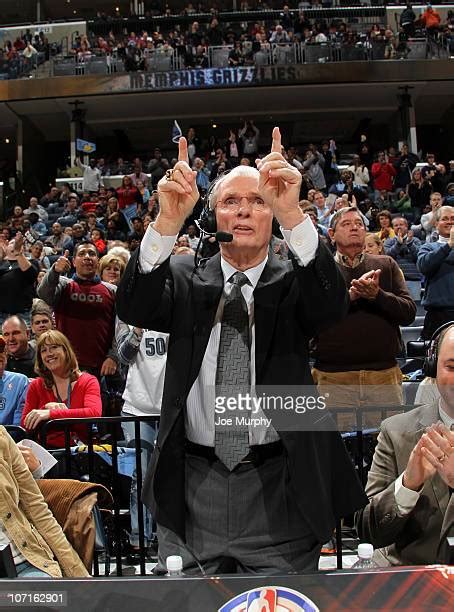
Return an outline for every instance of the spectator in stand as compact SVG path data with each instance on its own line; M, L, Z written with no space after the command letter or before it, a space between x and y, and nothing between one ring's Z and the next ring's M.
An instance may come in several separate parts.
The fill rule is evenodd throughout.
M111 175L123 175L123 176L129 173L130 172L130 168L128 162L125 162L123 158L118 156L117 160L112 169Z
M199 190L201 190L202 194L206 193L208 189L210 184L210 180L206 170L204 161L200 157L196 157L193 164L192 169L197 172L196 183Z
M40 205L47 209L52 210L60 205L60 194L59 189L55 186L51 186L50 191L42 197L40 201Z
M140 245L142 238L142 237L135 232L132 232L128 235L127 240L128 248L131 254L132 253L140 246Z
M346 193L349 201L355 204L362 202L366 198L367 194L365 190L360 186L354 183L354 173L348 170L343 170L339 181L333 184L329 190L329 193L339 197Z
M33 264L38 267L39 270L44 269L50 269L50 262L44 250L44 245L42 241L35 241L29 248L26 254Z
M337 163L338 152L335 141L332 138L329 142L325 140L322 143L322 154L325 160L324 171L325 179L327 186L331 186L335 181L338 174Z
M432 5L428 4L424 12L420 17L420 21L426 29L428 36L436 38L438 34L441 22L441 18L438 12L433 9Z
M433 190L432 186L429 180L422 175L421 168L413 168L411 181L408 185L408 194L411 200L412 207L415 211L418 217L420 216L424 208L430 201L431 194Z
M375 190L375 197L378 197L378 193L382 190L390 192L393 190L393 180L397 173L395 168L389 163L387 155L382 151L378 153L377 161L372 164L371 172L373 179L373 186Z
M41 423L49 420L71 418L99 417L102 413L102 405L99 384L96 377L86 372L80 371L75 353L68 339L63 334L56 330L50 330L43 333L38 340L36 354L36 373L38 377L33 380L28 389L24 410L22 414L21 425L27 429L32 431L37 429ZM46 441L47 446L51 448L61 448L65 446L65 439L63 430L52 429L47 436ZM85 426L71 425L70 437L72 445L77 444L79 440L87 441L87 430Z
M126 265L124 260L116 255L109 252L109 253L101 258L98 265L99 275L102 281L109 283L113 285L117 286L124 272Z
M30 226L33 231L37 234L40 239L47 235L47 228L44 222L40 221L38 213L33 212L28 215L28 219L30 222ZM24 227L25 230L25 224Z
M75 223L72 227L72 235L71 242L68 246L67 250L69 254L73 254L75 251L78 245L88 240L84 226L82 223Z
M243 127L239 130L238 135L239 140L241 140L243 149L243 155L248 157L253 162L258 154L258 145L259 141L260 133L259 129L255 126L253 120L245 120Z
M17 233L15 238L8 243L5 241L0 241L0 324L4 322L9 316L17 314L30 323L30 312L35 291L35 285L39 269L35 262L32 263L24 254L24 239L21 233Z
M403 272L408 290L414 301L420 301L421 297L421 285L422 275L418 270L416 264L418 257L418 253L422 243L413 233L408 226L408 221L402 217L393 217L392 224L395 234L395 238L387 238L384 242L384 246L385 254L391 256L397 263Z
M274 43L280 44L285 43L289 43L290 39L288 34L284 29L282 25L278 24L276 26L269 39L269 42L273 44Z
M165 158L162 157L162 154L160 149L156 147L154 150L154 155L150 160L148 164L148 171L151 175L151 188L156 189L157 184L160 179L164 176L166 172L170 167L169 161Z
M129 176L131 179L132 183L136 188L139 181L143 186L147 186L149 179L147 174L142 171L142 161L138 158L134 158L134 168L133 172Z
M195 224L189 224L186 229L187 233L185 235L188 241L188 246L194 250L195 251L199 242L199 237L197 228Z
M52 311L44 301L36 299L31 314L31 330L34 337L29 341L29 345L36 351L36 343L38 338L46 331L54 328Z
M95 158L90 158L88 166L82 163L78 156L75 161L76 165L83 171L83 179L82 188L84 192L96 193L103 184L103 180Z
M132 224L132 231L136 233L141 239L145 233L143 220L142 218L137 216L138 217L135 217L131 220Z
M46 238L46 244L49 244L53 249L55 254L60 254L69 247L68 246L71 242L71 238L63 233L62 225L58 222L54 222L51 227L52 235L50 238Z
M6 342L6 347L8 355L8 359L6 367L8 371L20 373L30 378L35 377L34 369L35 351L29 344L29 333L27 324L22 317L15 315L8 318L3 322L2 329L3 337Z
M426 241L429 242L436 241L438 237L436 228L437 222L436 214L437 210L441 208L443 203L443 199L440 193L434 191L430 196L430 201L431 211L422 215L421 218L421 225L425 232L426 236Z
M99 255L102 256L106 253L107 249L107 245L104 239L104 231L98 228L94 228L96 229L91 230L90 237L91 241L95 246L97 250Z
M0 425L20 425L20 421L24 406L26 394L29 382L27 377L18 373L8 372L6 369L7 362L6 341L0 334Z
M117 225L114 219L110 219L107 221L107 225L106 238L107 242L112 241L126 241L126 234L117 229Z
M142 210L146 210L148 208L148 204L150 197L150 192L148 188L145 183L141 180L137 179L135 185L137 189L138 190L142 200Z
M318 190L324 191L326 188L326 182L324 174L324 170L325 160L322 154L317 151L316 146L311 143L305 155L305 159L303 163L303 167L310 179L314 187Z
M390 212L387 210L381 210L377 215L377 219L380 228L376 235L383 241L390 238L394 238L395 234L394 230L392 226L392 218Z
M115 221L116 227L117 230L125 234L129 231L129 225L119 208L119 204L118 199L116 195L109 198L107 202L107 206L106 215L107 221L111 220Z
M400 154L397 158L393 165L396 170L396 175L394 181L394 189L406 189L412 178L412 173L418 162L418 156L410 152L407 144L403 143Z
M110 170L108 166L105 162L105 158L99 158L97 164L97 166L99 170L102 177L111 175L110 174Z
M64 209L63 215L56 220L64 227L71 226L77 221L82 211L79 206L79 199L76 194L72 193L69 197Z
M454 321L454 277L453 273L454 257L454 208L449 206L442 206L435 211L435 218L436 228L439 236L437 242L424 243L419 250L417 264L418 270L424 275L425 283L425 290L422 304L426 311L422 336L424 340L429 340L436 329L448 321Z
M363 252L369 255L385 255L383 242L380 239L375 233L367 233L365 237L364 246Z
M354 177L354 183L361 187L367 188L369 184L370 179L369 172L367 166L362 163L359 155L353 155L352 164L347 167L347 170L353 173Z
M39 218L42 222L48 222L48 214L44 207L38 204L38 199L34 196L32 196L29 201L29 207L23 211L23 215L29 215L33 212L38 214Z
M453 183L449 183L447 186L447 193L445 199L445 205L454 206L454 181Z
M140 212L142 203L140 194L137 188L133 185L131 177L127 175L123 177L121 186L117 190L118 205L130 228L131 228L131 219Z
M318 224L325 228L327 228L329 224L329 220L331 212L331 208L326 202L324 194L320 191L315 191L313 198L313 202L316 207L317 212Z
M350 307L346 318L322 331L316 339L315 362L313 378L323 396L329 394L329 407L349 407L354 408L366 405L398 405L402 403L402 374L395 360L401 349L399 325L410 325L416 315L416 307L407 290L400 269L392 258L383 256L374 256L363 253L366 231L364 223L357 209L350 207L339 210L331 221L329 233L336 246L335 259L349 289ZM356 419L338 417L342 429L356 428ZM377 426L377 415L370 413L363 416L363 426ZM352 334L374 339L373 352L368 342L350 342Z
M116 330L116 337L119 356L122 363L128 367L125 390L123 395L124 403L121 416L141 416L160 415L166 365L166 358L169 334L147 330L127 325L117 319ZM136 476L134 472L131 487L130 507L131 513L131 524L130 543L133 553L127 561L135 563L140 562L139 549L139 529L137 513L138 497ZM141 461L143 475L146 472L156 440L158 429L158 421L145 421L140 423L140 434L142 453ZM143 506L145 547L150 548L153 543L153 521L150 511ZM128 446L134 447L136 435L134 423L125 421L122 425Z
M413 10L411 2L407 0L406 7L402 12L399 19L399 23L408 39L415 36L415 24L416 16Z
M74 348L82 369L99 377L107 375L112 375L116 372L118 359L114 339L115 303L115 286L106 283L100 279L97 272L99 259L95 246L89 243L82 243L74 249L73 263L76 271L72 280L62 275L70 271L71 265L67 257L68 251L56 261L46 275L38 288L38 296L54 309L57 329L66 335Z

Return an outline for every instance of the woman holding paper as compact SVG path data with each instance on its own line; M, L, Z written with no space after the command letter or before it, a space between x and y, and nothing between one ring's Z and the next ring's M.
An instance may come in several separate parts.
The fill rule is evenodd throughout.
M19 578L30 577L84 577L89 575L81 560L69 543L59 525L50 511L20 451L5 429L0 426L0 506L0 547L10 546L13 559Z
M102 405L99 384L96 377L86 372L80 372L75 354L69 341L62 333L56 330L49 330L40 336L37 343L35 368L38 378L34 379L29 386L21 421L21 425L29 430L35 430L43 421L67 418L97 417L102 415ZM46 446L53 448L60 448L65 446L64 434L62 430L52 429L46 439ZM72 425L70 435L72 445L79 439L84 441L87 436L87 430L85 426Z

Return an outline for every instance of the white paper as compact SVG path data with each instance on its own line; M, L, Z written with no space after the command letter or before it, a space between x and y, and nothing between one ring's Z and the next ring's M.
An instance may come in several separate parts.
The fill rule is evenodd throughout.
M32 440L28 439L23 439L19 444L30 448L33 453L39 460L41 464L42 474L46 474L49 470L57 464L57 459L43 447L36 442Z

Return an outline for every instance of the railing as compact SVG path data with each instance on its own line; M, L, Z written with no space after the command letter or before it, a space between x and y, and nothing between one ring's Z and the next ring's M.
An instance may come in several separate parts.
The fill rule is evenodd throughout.
M159 416L141 417L122 417L80 418L52 420L45 423L35 437L45 447L48 434L53 430L59 429L64 431L65 444L63 450L50 452L59 454L63 453L63 469L57 477L71 477L73 455L71 449L70 429L75 425L87 427L87 475L90 482L97 482L94 445L101 444L96 440L95 427L110 432L111 458L111 483L106 484L113 494L113 524L116 571L117 576L123 576L121 539L123 529L121 523L121 492L119 462L121 450L118 432L121 423L134 421L135 435L134 449L135 453L135 465L137 485L137 501L140 555L140 575L146 576L144 538L144 519L141 495L143 476L140 458L142 450L140 432L140 422L159 423ZM332 410L333 415L354 415L355 430L341 434L363 485L367 482L367 473L375 446L378 429L363 429L363 420L368 413L374 412L379 413L381 421L390 413L405 412L414 408L413 404L399 406L372 406L356 408L337 408ZM340 522L337 527L337 567L342 570L342 536ZM32 434L17 426L7 426L8 430L17 441Z

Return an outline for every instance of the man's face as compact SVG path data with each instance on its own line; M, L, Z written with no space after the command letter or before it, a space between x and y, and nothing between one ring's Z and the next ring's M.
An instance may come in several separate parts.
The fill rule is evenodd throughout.
M135 219L132 223L134 231L138 232L138 233L142 232L143 226L143 222L140 220L139 219Z
M196 236L196 227L193 225L189 225L187 229L187 233L190 238L191 236L191 238Z
M87 279L93 278L97 274L98 260L98 255L96 250L92 245L88 244L79 247L74 258L74 266L77 274L80 278Z
M334 239L338 249L342 252L343 249L357 248L360 252L363 248L365 239L366 231L364 224L359 214L354 211L346 212L338 221L334 230L330 230L330 234Z
M378 156L378 162L380 163L384 163L385 159L383 152L382 154L381 152Z
M28 346L28 335L27 331L22 329L19 321L14 318L11 318L4 323L2 329L3 336L6 343L6 348L9 354L16 357L19 357L26 353Z
M432 208L432 210L436 210L442 206L442 198L440 194L436 193L431 195L430 200Z
M52 198L56 198L58 195L58 188L54 187L52 187L50 191L50 194Z
M37 338L43 333L48 330L52 329L52 321L47 315L43 314L37 314L32 317L31 324L31 329L36 338Z
M436 383L446 410L453 415L454 407L454 327L447 331L439 348L437 367L437 372Z
M234 247L251 249L259 251L268 245L271 238L271 234L273 214L271 208L263 202L258 190L258 172L256 176L229 176L222 182L217 196L216 215L218 229L233 234L233 240L230 244Z
M440 236L447 238L450 236L451 229L454 225L454 208L450 207L445 207L437 224L437 230Z
M60 225L61 224L57 222L52 225L52 231L54 236L60 236L62 232L62 226Z
M69 198L68 201L68 207L70 210L74 210L77 206L77 199L75 198Z
M84 227L80 224L74 224L72 227L73 232L73 236L77 239L79 239L83 237L84 233Z
M36 197L31 197L29 203L29 207L33 209L37 207L38 205L38 201Z
M89 162L89 164L92 169L96 167L96 160L94 159L90 159Z
M393 228L396 233L400 231L404 236L406 234L408 229L408 225L405 219L401 218L396 218L392 220L392 224Z
M317 207L321 209L324 207L325 203L325 198L323 194L319 192L316 192L313 199L314 203Z

